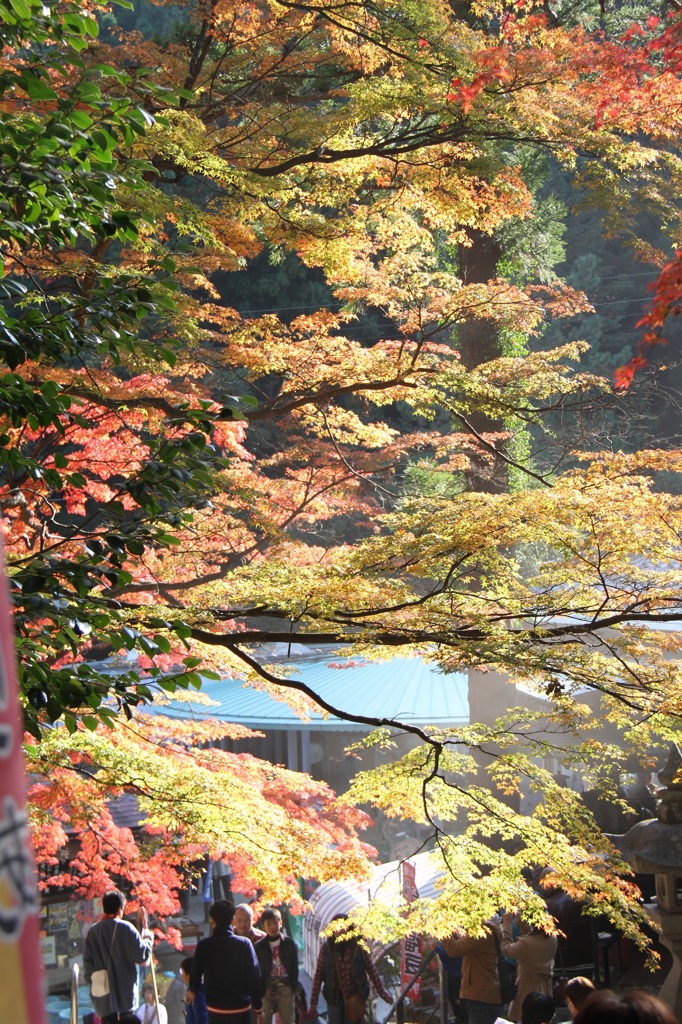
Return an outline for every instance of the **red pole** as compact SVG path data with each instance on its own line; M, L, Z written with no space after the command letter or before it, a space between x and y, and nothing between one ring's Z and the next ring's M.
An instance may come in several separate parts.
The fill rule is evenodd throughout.
M13 626L8 584L5 569L4 548L0 535L0 931L2 935L3 979L0 989L0 1021L11 1021L15 1024L45 1024L45 979L40 950L37 883L25 810L26 782L22 752L23 729L19 704Z

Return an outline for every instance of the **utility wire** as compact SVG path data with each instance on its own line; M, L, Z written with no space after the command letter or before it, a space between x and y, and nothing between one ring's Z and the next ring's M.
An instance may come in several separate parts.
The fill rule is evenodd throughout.
M260 309L246 309L239 314L243 316L256 313L281 312L302 309L330 309L339 308L344 305L344 301L338 300L336 302L325 304L317 304L312 302L308 304L284 307L268 307ZM603 276L599 276L599 281L624 280L643 277L651 277L653 282L656 275L652 275L651 271L643 271L634 273Z
M259 314L273 314L298 310L328 310L332 311L341 309L344 304L343 302L334 302L336 303L322 304L311 303L303 305L270 307L258 309L251 309L237 310L242 317L249 317ZM606 302L591 303L595 306L599 306L616 304L622 302L647 302L651 297L648 295L640 298L610 300ZM599 280L622 280L649 275L634 274L603 278Z

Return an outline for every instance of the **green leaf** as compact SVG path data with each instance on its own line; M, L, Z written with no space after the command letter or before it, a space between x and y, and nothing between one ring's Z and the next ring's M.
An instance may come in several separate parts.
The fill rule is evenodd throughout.
M9 0L12 7L19 17L25 20L29 20L32 16L31 10L25 0Z
M81 129L86 131L93 123L93 121L85 111L79 110L74 110L69 113L69 119Z
M58 99L58 94L41 79L34 76L29 73L24 73L21 77L22 88L25 90L30 98L36 100L45 100Z
M165 362L171 367L175 366L177 359L177 354L167 347L162 347L164 348L159 349L159 358Z
M171 645L167 637L157 634L155 634L153 638L154 641L161 651L166 654L169 654L171 650Z
M81 36L77 35L72 35L68 37L69 44L75 51L79 52L87 48L88 44L87 40Z

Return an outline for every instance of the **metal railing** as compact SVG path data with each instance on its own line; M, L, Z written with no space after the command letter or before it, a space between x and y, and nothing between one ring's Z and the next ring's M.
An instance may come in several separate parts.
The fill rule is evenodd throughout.
M71 999L70 1008L70 1024L79 1024L79 1004L78 997L79 975L79 968L77 963L74 963L71 968L70 999Z
M432 949L423 959L417 972L403 988L392 1004L387 1014L379 1024L387 1024L395 1018L396 1024L405 1024L405 999L415 984L422 976L437 955L436 951ZM447 986L442 964L438 957L439 979L439 992L440 996L439 1003L434 1004L429 1015L423 1019L422 1024L428 1024L440 1009L440 1024L447 1024L448 1016Z

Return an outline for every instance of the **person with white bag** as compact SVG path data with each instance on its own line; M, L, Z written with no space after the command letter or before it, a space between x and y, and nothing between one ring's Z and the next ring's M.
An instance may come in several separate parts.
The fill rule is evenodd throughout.
M137 965L148 962L151 955L153 943L153 933L145 928L140 934L133 925L123 919L126 897L116 889L105 894L102 901L103 916L89 931L85 940L83 960L85 982L90 985L93 1008L104 1024L120 1024L131 1019L137 1021L134 1011L138 1004L137 975Z

